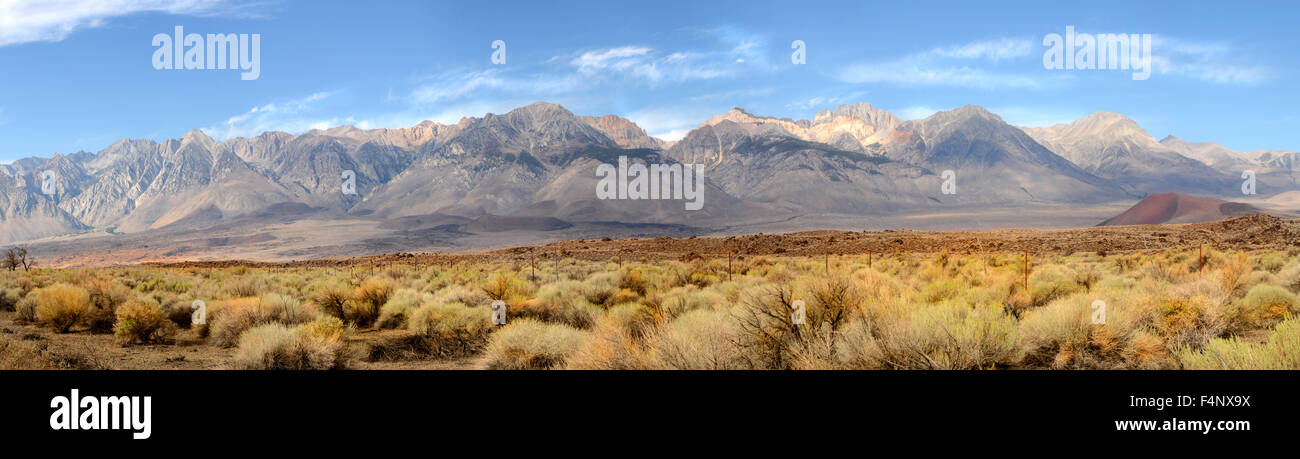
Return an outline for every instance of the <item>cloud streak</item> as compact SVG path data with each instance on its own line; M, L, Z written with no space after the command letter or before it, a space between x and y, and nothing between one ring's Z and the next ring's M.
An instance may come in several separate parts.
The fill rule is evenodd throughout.
M1197 42L1158 35L1154 37L1152 62L1154 71L1161 74L1182 76L1216 84L1251 85L1259 84L1271 80L1274 76L1273 70L1265 66L1241 62L1243 53L1228 43L1218 42Z
M204 133L217 140L222 141L237 137L252 137L268 131L283 131L295 134L314 129L325 129L346 124L355 124L356 120L351 117L322 116L320 104L333 96L331 92L318 92L298 99L252 107L248 112L233 116L218 124L201 129Z
M1036 50L1031 40L1011 38L997 38L944 47L940 47L890 60L852 64L844 68L838 75L840 81L857 84L866 83L885 83L903 86L954 86L981 89L997 89L1012 88L1031 89L1040 88L1061 80L1060 76L1047 77L995 71L978 66L1016 60L1030 56Z
M160 12L169 14L186 15L246 14L250 3L230 0L6 0L0 3L0 47L35 42L59 42L80 29L101 27L114 18L148 12Z

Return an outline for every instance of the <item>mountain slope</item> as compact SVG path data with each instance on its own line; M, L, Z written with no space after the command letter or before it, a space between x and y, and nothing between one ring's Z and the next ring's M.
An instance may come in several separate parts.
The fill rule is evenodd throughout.
M422 238L438 232L554 231L567 225L676 224L680 226L731 228L759 222L802 222L810 219L1020 209L1026 204L1087 205L1134 199L1153 189L1207 189L1222 194L1238 192L1240 171L1216 170L1179 152L1223 165L1235 157L1258 169L1261 195L1273 195L1296 187L1296 153L1276 151L1237 153L1212 143L1189 143L1170 136L1162 145L1123 116L1100 113L1067 125L1022 130L973 105L906 122L865 102L820 111L811 121L758 116L737 107L706 120L679 141L669 143L650 136L630 120L613 115L579 116L558 105L541 102L448 125L425 121L405 129L371 129L343 126L295 134L276 132L218 142L197 130L172 140L121 140L98 152L21 159L0 168L0 241L16 241L107 228L126 233L158 230L205 231L296 222L305 224L306 238L315 242L311 221L323 219L374 224L386 230L417 233ZM687 210L687 199L598 199L598 166L618 163L621 157L633 164L702 165L703 209ZM58 177L54 195L40 194L40 176L46 170ZM955 195L941 192L947 170L955 172ZM344 176L354 177L356 194L344 193ZM402 238L385 241L383 247L401 247Z
M0 244L21 241L82 231L87 228L66 212L59 208L52 198L41 193L39 185L33 188L21 177L17 177L6 171L0 174Z
M415 162L358 204L354 211L377 214L388 218L439 213L476 217L485 213L506 213L534 203L532 196L548 182L548 178L586 152L602 149L619 149L618 144L605 134L562 107L554 104L535 103L501 115L488 114L484 118L472 120L453 138L441 145L426 145Z
M1116 184L1090 174L1036 142L1022 131L1006 123L999 117L980 107L968 105L954 110L937 113L924 119L901 123L884 138L883 149L888 158L936 171L951 170L956 174L957 192L951 199L975 203L1013 203L1035 201L1070 202L1102 202L1126 196Z
M733 110L693 130L665 153L670 159L689 164L704 164L707 180L729 196L794 212L874 213L924 206L934 201L939 193L938 179L931 171L889 160L882 156L841 149L829 144L806 140L806 132L786 121L757 117Z
M644 130L631 121L616 115L609 114L602 116L583 116L579 118L585 122L605 134L619 146L623 148L632 149L642 148L647 149L661 150L669 146L669 142L650 136Z
M1233 187L1233 178L1199 161L1182 155L1173 149L1158 142L1129 118L1115 113L1100 111L1068 124L1060 124L1044 128L1024 128L1026 132L1038 142L1092 174L1115 181L1144 193L1178 191L1217 194L1227 194Z

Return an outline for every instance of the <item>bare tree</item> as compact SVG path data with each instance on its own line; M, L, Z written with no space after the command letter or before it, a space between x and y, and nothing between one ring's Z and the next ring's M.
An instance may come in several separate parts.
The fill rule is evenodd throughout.
M0 263L5 268L11 271L13 271L22 266L22 262L18 254L19 254L17 247L10 247L5 251L4 258Z
M12 272L18 268L23 268L26 272L36 265L34 258L30 257L27 248L18 246L8 248L4 255L4 259L0 261L0 265Z
M25 271L29 271L36 263L34 257L29 257L29 253L27 248L23 247L17 247L17 255L22 266Z

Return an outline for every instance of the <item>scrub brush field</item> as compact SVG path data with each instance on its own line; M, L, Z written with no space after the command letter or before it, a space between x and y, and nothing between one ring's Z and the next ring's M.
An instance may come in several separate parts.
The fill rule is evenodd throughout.
M1069 254L905 252L828 256L745 255L654 260L516 259L352 266L145 266L16 270L0 272L0 369L210 368L215 369L1161 369L1300 369L1300 256L1296 248L1241 250L1171 248L1120 253L1078 252Z

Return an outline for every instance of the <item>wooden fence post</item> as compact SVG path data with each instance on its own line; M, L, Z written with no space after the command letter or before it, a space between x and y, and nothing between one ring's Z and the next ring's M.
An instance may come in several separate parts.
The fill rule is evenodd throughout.
M1024 253L1024 287L1027 294L1029 291L1029 272L1030 274L1029 255L1027 249Z

